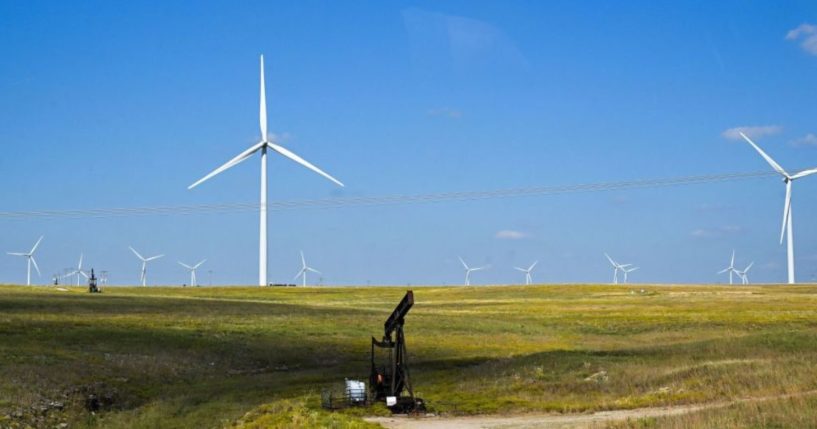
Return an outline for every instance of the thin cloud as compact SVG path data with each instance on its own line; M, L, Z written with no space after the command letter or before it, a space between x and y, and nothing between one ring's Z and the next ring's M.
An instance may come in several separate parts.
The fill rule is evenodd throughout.
M462 117L462 112L459 110L446 107L439 108L429 109L427 113L429 116L444 117L454 119L458 119Z
M500 239L518 240L526 238L529 236L528 234L520 231L510 230L500 230L495 234L495 238Z
M791 145L796 147L809 146L817 146L817 135L810 133L802 137L796 139L790 142Z
M780 133L783 129L783 126L773 125L764 125L762 126L741 126L727 129L721 133L722 137L731 140L741 140L742 138L740 134L741 132L750 138L754 139L776 134Z
M724 226L711 228L699 228L692 231L690 236L700 239L711 239L722 238L728 236L733 236L741 233L744 229L743 227L735 225L728 225Z
M804 23L796 28L789 31L786 36L786 40L799 41L802 49L812 55L817 55L817 25Z

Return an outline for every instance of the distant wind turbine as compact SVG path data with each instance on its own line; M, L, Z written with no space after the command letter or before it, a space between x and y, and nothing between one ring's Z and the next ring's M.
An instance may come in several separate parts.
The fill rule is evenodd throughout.
M754 262L752 262L743 270L735 270L736 273L741 279L742 284L745 285L749 284L748 276L748 272L753 265Z
M729 284L732 285L733 283L733 273L739 272L735 269L734 265L735 257L735 251L733 250L729 266L722 270L717 273L718 274L729 273Z
M519 267L515 267L513 268L517 270L525 273L525 284L528 285L532 284L532 278L531 273L534 268L538 263L538 261L536 261L532 264L526 269Z
M302 267L296 275L293 280L297 279L298 277L302 277L302 285L306 287L306 273L309 271L317 274L321 274L321 272L315 269L310 267L306 264L304 254L301 250L300 254L302 261Z
M471 272L476 271L487 269L490 266L488 265L480 267L476 267L472 268L468 266L464 260L460 257L459 258L459 259L463 266L466 272L465 275L465 286L470 286L470 276Z
M621 269L624 274L624 276L623 283L626 284L628 280L628 273L635 271L639 269L639 267L626 267Z
M275 143L273 139L267 133L267 119L264 74L264 60L262 54L260 60L260 101L259 105L260 141L211 172L188 187L189 190L214 176L240 163L260 151L261 155L260 200L259 257L259 286L267 285L267 185L267 150L271 149L333 182L340 186L344 186L342 183L312 164L285 148Z
M792 182L797 179L817 173L817 168L807 169L791 175L787 172L748 137L742 131L740 134L767 162L773 169L783 176L783 181L786 185L786 192L780 240L781 246L785 235L787 240L788 284L795 284L794 252L793 241L791 200L792 196Z
M146 258L142 257L134 248L129 246L130 250L142 261L140 276L140 280L142 284L142 286L146 286L146 271L147 263L154 260L158 259L164 256L163 254L158 255Z
M80 275L84 276L87 280L88 278L88 274L82 270L83 254L81 253L77 269L67 274L66 273L66 277L76 276L76 285L79 286L80 284Z
M205 259L192 266L186 264L180 261L176 261L186 269L190 271L191 278L190 285L193 286L197 286L196 275L196 271L205 261L206 263L206 259Z
M31 267L33 263L39 277L41 274L35 259L34 258L34 254L44 236L41 236L37 241L33 247L28 253L18 252L7 252L9 255L27 257L27 285L31 286Z
M604 253L605 256L614 268L613 284L618 284L618 272L620 271L624 272L625 276L625 284L626 282L626 277L627 271L624 269L631 266L631 264L619 264L612 259L607 253Z

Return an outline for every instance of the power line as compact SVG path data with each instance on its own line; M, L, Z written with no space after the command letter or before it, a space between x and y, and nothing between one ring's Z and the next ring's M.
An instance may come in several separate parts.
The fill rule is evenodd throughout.
M268 209L275 211L317 208L336 208L463 201L543 196L561 194L652 188L744 180L773 176L778 174L772 171L765 170L751 172L688 176L613 182L606 182L538 187L502 189L489 191L472 191L424 194L412 194L360 197L331 198L300 200L288 200L268 202ZM0 219L61 218L88 218L153 215L181 215L254 211L259 209L259 203L226 203L220 204L140 207L122 208L105 208L62 210L12 211L0 211Z

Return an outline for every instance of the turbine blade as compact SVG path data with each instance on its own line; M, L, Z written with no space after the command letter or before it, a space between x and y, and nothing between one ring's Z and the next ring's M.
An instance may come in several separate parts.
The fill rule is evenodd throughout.
M192 189L205 181L222 172L242 162L247 159L253 154L264 146L266 142L262 141L255 144L224 164L209 173L188 187L188 189Z
M41 236L37 241L30 252L29 253L29 254L33 254L35 252L43 238L45 237Z
M146 262L158 259L164 256L163 254L159 255L158 255L150 257L146 259L145 258L145 263Z
M538 260L534 262L528 269L528 271L532 271L534 267L538 264Z
M195 265L194 265L192 269L196 269L200 267L203 263L205 263L207 259L205 259L199 262Z
M619 266L616 263L608 254L604 253L605 256L611 264L615 267Z
M80 260L79 258L78 270L81 270L83 258L83 254L81 252Z
M733 250L732 252L730 264L730 267L734 267L735 251Z
M321 272L317 270L310 267L305 268L309 271L314 272L312 273L322 274Z
M28 254L19 252L7 252L8 255L19 256L28 256Z
M790 215L791 205L792 180L790 180L786 182L786 195L784 205L784 211L780 239L780 244L784 243L783 242L786 230L788 219Z
M807 176L817 173L817 168L811 168L813 169L809 169L801 171L791 176L792 179L796 179Z
M260 57L260 95L259 116L261 136L261 141L263 142L267 141L268 134L267 133L267 120L266 101L265 92L264 61L263 54Z
M342 187L344 187L343 183L321 170L317 167L285 148L276 144L270 142L266 145L280 154L296 162Z
M29 256L30 259L36 270L38 274L38 276L41 276L40 270L38 266L36 261L33 256Z
M129 248L140 260L144 261L145 259L133 248L129 246Z
M463 259L460 257L458 257L458 258L462 264L465 269L468 270L470 269Z
M304 271L306 270L302 269L294 276L293 280L295 280L300 276L306 272Z
M306 267L306 264L304 255L303 251L300 251L300 255L302 260L302 266L305 267Z
M753 266L754 262L751 262L743 271L744 275L745 274L749 271L752 266Z
M186 264L179 261L177 261L180 265L189 270L191 270L194 268Z
M717 274L721 274L725 273L731 269L729 268L727 268L717 272Z
M87 280L89 277L87 273L83 271L79 271L79 275L80 274L86 278Z
M515 269L522 272L526 272L528 271L524 269L519 267L514 267L514 269Z
M789 177L789 174L776 162L768 155L757 145L742 132L739 132L742 137L751 145L755 148L755 149L769 164L773 169L784 176Z

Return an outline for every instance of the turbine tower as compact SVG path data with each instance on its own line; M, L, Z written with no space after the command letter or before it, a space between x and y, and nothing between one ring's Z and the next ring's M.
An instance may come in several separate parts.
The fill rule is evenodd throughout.
M794 252L793 241L791 200L792 196L792 182L797 179L817 173L817 168L814 168L801 171L792 175L787 172L748 137L742 131L740 134L767 162L776 172L783 176L783 181L786 185L786 192L780 240L780 244L782 245L785 233L787 243L788 275L788 284L795 284Z
M519 267L515 267L513 268L517 270L525 273L525 284L528 285L532 284L532 278L531 273L534 268L538 263L538 261L536 261L532 264L526 269Z
M631 266L631 264L619 264L612 259L607 253L604 253L605 256L611 264L613 266L614 270L613 284L618 284L618 278L617 276L619 271L624 272L625 276L625 284L626 282L626 277L627 271L624 269Z
M154 260L158 259L164 256L163 254L150 257L146 258L142 257L134 248L129 246L130 250L142 261L140 279L142 286L146 286L146 271L147 263Z
M30 286L31 284L31 269L32 263L37 271L38 276L41 276L40 271L36 262L33 256L40 243L44 236L41 236L37 241L33 247L30 252L26 253L22 252L7 252L7 254L14 256L22 256L27 258L27 285Z
M76 275L76 286L80 286L80 275L84 276L87 280L88 278L88 274L82 270L83 254L81 253L77 269L67 274L66 273L66 278Z
M738 273L734 266L735 255L735 251L733 249L730 264L730 265L724 269L718 272L717 274L722 274L728 272L729 274L729 284L732 285L733 283L733 273Z
M267 119L264 74L264 60L262 54L260 60L260 101L259 105L260 141L211 172L188 187L190 189L249 158L257 152L261 151L260 200L259 210L260 214L259 241L259 286L267 285L267 169L267 150L270 149L287 158L309 169L342 187L342 183L312 164L285 148L275 143L267 133Z
M750 269L753 265L754 262L751 262L745 269L741 271L739 270L735 270L736 274L741 278L741 281L743 285L748 285L749 283L748 276L747 274Z
M196 277L196 271L205 261L206 263L206 259L205 259L192 266L190 266L180 261L177 262L186 269L190 271L191 278L190 285L193 286L197 286Z
M465 286L470 286L470 276L471 272L476 271L487 269L490 266L488 265L480 267L476 267L472 268L468 266L464 260L460 257L459 258L459 259L463 266L466 272L465 275Z
M306 287L306 274L308 271L314 273L321 274L321 272L310 267L306 265L304 254L302 250L300 253L302 261L302 267L300 271L296 275L293 280L297 279L298 277L302 277L302 285Z

